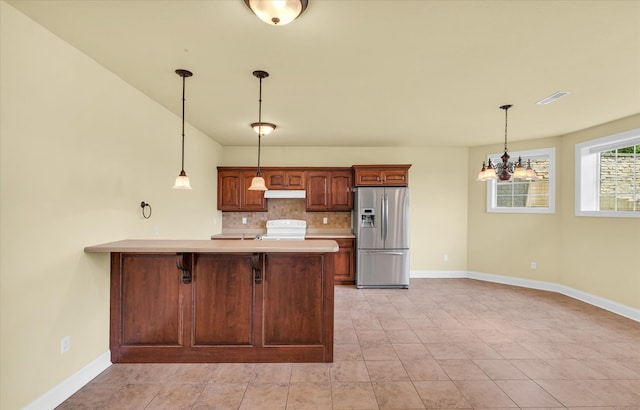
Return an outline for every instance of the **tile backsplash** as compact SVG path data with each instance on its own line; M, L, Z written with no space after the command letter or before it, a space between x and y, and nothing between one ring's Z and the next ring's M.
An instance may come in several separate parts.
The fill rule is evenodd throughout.
M222 212L222 229L266 229L266 224L267 220L280 219L298 219L307 221L307 228L316 229L351 229L351 212L306 212L306 204L304 199L272 198L267 200L268 212ZM247 218L247 224L242 224L242 217ZM327 224L323 224L323 217L327 217Z

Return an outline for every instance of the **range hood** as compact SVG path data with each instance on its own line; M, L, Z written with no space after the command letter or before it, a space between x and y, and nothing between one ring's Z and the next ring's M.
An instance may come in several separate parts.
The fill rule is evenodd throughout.
M306 190L267 190L264 194L264 198L306 198Z

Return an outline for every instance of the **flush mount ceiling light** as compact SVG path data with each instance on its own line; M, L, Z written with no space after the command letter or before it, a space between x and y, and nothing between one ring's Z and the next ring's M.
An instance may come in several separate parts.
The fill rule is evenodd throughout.
M509 162L510 158L507 147L507 112L513 105L504 105L499 108L505 110L505 127L504 154L501 156L502 162L493 165L490 158L487 164L483 161L481 170L478 175L477 181L483 181L499 179L502 181L508 181L512 179L531 180L538 179L535 172L531 167L531 163L529 159L526 170L523 166L521 157L519 157L517 162Z
M272 25L285 25L291 22L302 14L306 9L308 5L308 0L244 0L244 2L255 15L265 22Z
M276 125L271 123L263 122L256 122L251 124L251 126L254 130L255 132L264 136L271 134L276 128Z
M186 77L190 77L193 75L190 71L183 69L177 69L175 72L182 78L183 82L182 105L182 155L181 170L178 177L176 179L174 184L173 189L185 189L189 190L193 188L191 188L189 179L184 170L184 139L185 135L184 133L185 111L185 81Z
M251 126L258 134L258 162L256 175L252 180L251 186L248 188L249 190L266 191L268 190L265 184L265 180L261 175L260 164L261 142L261 137L270 133L277 127L271 123L262 122L261 114L262 98L262 80L270 75L266 71L256 70L252 74L259 79L260 86L259 87L259 109L258 122L250 124Z

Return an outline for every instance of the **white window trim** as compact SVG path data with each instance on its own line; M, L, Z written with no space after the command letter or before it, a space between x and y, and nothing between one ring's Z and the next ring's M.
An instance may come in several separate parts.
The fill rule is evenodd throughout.
M640 218L640 212L628 211L604 211L596 210L598 207L599 177L599 153L633 145L640 145L640 128L636 128L628 131L576 144L575 149L575 216L598 217L635 218ZM595 173L586 171L595 169Z
M486 208L488 213L509 213L532 214L555 214L555 188L556 184L555 163L556 165L555 156L556 151L555 147L521 151L513 151L508 153L513 161L519 157L527 158L544 157L549 157L549 206L545 208L539 207L534 208L528 207L497 207L496 189L497 185L497 180L491 180L487 181L487 201ZM491 159L495 163L499 161L503 153L496 153L487 155L487 159Z

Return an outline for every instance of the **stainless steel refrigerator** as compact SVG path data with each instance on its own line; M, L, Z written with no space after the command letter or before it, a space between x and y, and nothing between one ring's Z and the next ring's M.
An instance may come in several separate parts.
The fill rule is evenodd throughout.
M357 250L356 267L356 287L361 288L409 288L409 189L404 187L360 187L355 189L354 208L356 214L353 219Z

